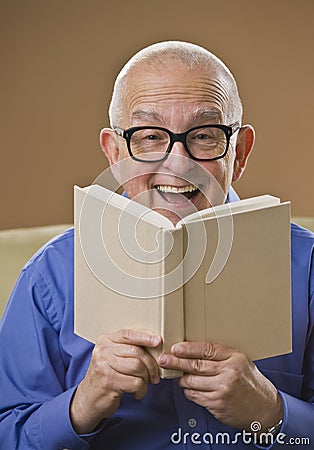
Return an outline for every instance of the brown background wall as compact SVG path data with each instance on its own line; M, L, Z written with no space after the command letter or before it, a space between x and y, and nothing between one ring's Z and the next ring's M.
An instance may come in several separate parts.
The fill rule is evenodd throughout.
M114 77L125 61L140 48L157 41L171 39L187 40L208 47L228 64L237 78L245 109L245 121L253 124L258 132L255 149L244 177L235 187L242 197L268 193L293 201L293 215L314 215L313 196L313 177L314 155L313 143L314 69L314 2L310 0L255 0L222 1L204 0L145 0L109 2L105 0L2 0L0 4L0 40L1 72L0 140L1 144L0 177L1 207L0 229L66 222L72 222L72 184L85 185L91 183L105 167L105 162L98 145L98 133L102 126L108 125L107 112Z

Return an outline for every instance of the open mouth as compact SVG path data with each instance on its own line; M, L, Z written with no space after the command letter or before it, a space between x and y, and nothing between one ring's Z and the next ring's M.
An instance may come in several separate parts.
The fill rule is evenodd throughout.
M166 201L170 203L183 204L189 201L193 201L193 198L200 192L198 187L194 185L188 185L179 187L175 186L163 185L156 185L154 186L159 193Z

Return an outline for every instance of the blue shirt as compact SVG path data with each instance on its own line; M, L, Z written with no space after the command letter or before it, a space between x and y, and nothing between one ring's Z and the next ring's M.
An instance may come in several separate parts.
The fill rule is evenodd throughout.
M253 434L249 436L223 425L205 409L186 399L176 380L163 380L157 385L150 385L146 396L140 402L127 393L123 396L120 407L116 414L104 422L99 430L90 435L78 436L73 429L69 417L69 406L76 387L84 377L90 361L93 345L73 333L73 232L72 228L43 247L24 267L11 296L0 327L0 449L7 450L35 450L82 449L131 450L216 449L229 447L239 449L256 448ZM313 258L314 234L293 224L291 228L292 262L293 334L293 353L257 361L257 366L280 390L284 406L284 419L281 430L285 435L282 441L292 444L291 439L304 437L311 439L311 445L303 448L314 448L314 336L313 332L314 316L314 267ZM229 201L236 200L236 196L231 192ZM281 444L275 444L272 448L282 448Z

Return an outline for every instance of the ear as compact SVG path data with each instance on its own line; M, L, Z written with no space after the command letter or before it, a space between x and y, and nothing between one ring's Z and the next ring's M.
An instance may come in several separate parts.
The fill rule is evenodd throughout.
M237 181L242 175L246 167L247 161L253 147L255 139L255 133L254 128L250 125L245 125L241 127L238 133L237 141L235 150L236 154L234 164L233 176L232 181Z
M120 150L118 145L117 136L115 132L110 128L103 128L100 133L100 145L103 152L107 158L109 162L112 172L115 178L120 182L119 161L119 154Z

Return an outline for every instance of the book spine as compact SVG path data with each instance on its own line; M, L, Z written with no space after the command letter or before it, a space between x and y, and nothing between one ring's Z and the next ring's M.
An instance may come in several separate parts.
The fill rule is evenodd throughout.
M172 236L172 249L168 256L164 258L161 267L162 271L161 278L162 284L161 315L161 333L163 340L163 345L162 352L169 353L173 344L184 341L185 337L184 326L183 284L183 266L182 262L183 254L183 238L182 229L170 230L163 231L162 240L164 251L166 255L169 242L167 246L167 240L169 240L169 232ZM161 378L172 378L179 377L184 374L180 371L161 369Z
M187 256L184 260L184 287L183 291L184 305L184 314L185 340L193 342L206 342L206 321L205 284L206 274L210 266L210 260L215 252L216 235L216 224L212 221L208 221L211 226L210 242L203 239L198 226L196 228L195 224L186 224L183 229L183 250ZM195 269L199 265L199 267Z

